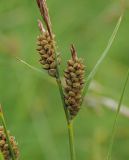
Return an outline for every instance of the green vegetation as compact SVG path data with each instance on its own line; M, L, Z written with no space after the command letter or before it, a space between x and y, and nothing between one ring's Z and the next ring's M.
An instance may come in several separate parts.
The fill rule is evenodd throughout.
M39 18L39 12L35 1L29 1L23 0L21 1L13 0L8 2L2 1L0 5L0 90L0 102L3 105L9 128L18 141L21 152L21 159L24 160L31 158L31 160L39 159L49 160L53 159L58 160L67 160L69 157L68 138L66 134L67 129L63 110L57 87L56 86L54 80L49 79L47 74L42 74L39 72L35 72L24 65L15 58L18 57L24 60L33 66L41 69L41 66L38 62L39 56L36 51L36 38L39 32L37 27L37 23L36 19ZM87 67L87 75L91 71L104 49L119 17L121 8L120 4L117 0L113 1L97 1L83 0L74 2L74 0L67 1L57 0L58 1L48 0L48 4L53 25L53 29L56 33L56 37L62 57L62 68L66 67L65 61L70 58L69 44L74 43L76 46L79 56L85 58L85 64ZM76 143L77 159L82 160L101 160L105 159L107 154L115 113L109 110L103 108L103 106L97 106L97 109L88 109L86 103L84 103L79 115L75 120L75 139ZM125 11L121 26L119 31L107 57L99 69L95 77L95 81L100 85L93 85L92 89L86 96L108 96L118 101L120 96L124 78L129 66L128 30L129 26L128 20L129 16L126 10ZM116 126L118 126L112 152L112 159L124 160L129 158L128 152L129 140L128 120L126 117L120 116ZM128 98L129 92L129 85L127 88L123 103L129 107L129 102ZM125 1L127 9L129 7L129 3Z

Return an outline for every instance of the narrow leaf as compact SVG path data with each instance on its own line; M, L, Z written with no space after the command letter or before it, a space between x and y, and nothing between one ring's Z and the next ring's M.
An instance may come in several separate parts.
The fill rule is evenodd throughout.
M16 58L17 60L25 65L31 69L37 72L44 74L43 71L31 65L25 61L17 57Z
M115 134L116 129L117 125L118 116L121 108L121 106L123 99L126 87L127 87L127 83L129 78L129 71L128 71L126 79L124 83L123 89L121 94L117 109L115 118L112 130L111 138L109 146L108 154L106 159L109 160L111 159L112 148L113 146Z
M48 77L46 72L45 74L45 71L37 68L33 66L25 61L17 57L16 58L19 62L23 64L34 71L39 73L43 75L42 78L43 76L43 80L44 79L54 84L55 84L55 83L54 79L49 78L49 75Z
M103 62L105 58L109 52L110 49L116 36L121 23L122 17L124 16L121 15L119 19L113 32L110 38L106 47L101 56L92 70L87 79L87 82L83 91L83 99L87 93L88 90L91 82L95 75L102 62Z

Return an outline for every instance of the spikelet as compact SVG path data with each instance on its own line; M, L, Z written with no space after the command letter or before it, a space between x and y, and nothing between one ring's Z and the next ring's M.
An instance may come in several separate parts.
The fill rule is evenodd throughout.
M6 139L6 135L5 135L3 126L0 126L0 151L1 151L3 155L5 160L10 160L11 158L10 149L9 151L9 146ZM12 145L12 148L14 152L14 154L17 160L18 156L19 158L19 153L18 146L17 142L16 142L14 137L13 136L9 136L11 145Z
M72 55L72 59L67 61L67 68L64 75L66 84L65 91L65 102L68 108L70 114L73 119L76 116L80 109L80 105L82 101L82 92L84 84L84 77L85 67L82 61L82 59L79 59L77 56L74 46L72 44L71 51Z
M38 47L37 50L40 55L41 59L40 57L40 63L42 64L43 68L44 69L48 71L49 75L53 76L51 77L56 77L57 66L57 62L59 65L60 61L59 56L57 56L57 61L56 63L55 46L54 35L51 39L50 33L49 35L49 32L44 29L42 24L41 21L37 21L39 22L39 26L41 33L40 37L39 35L37 39L37 43Z

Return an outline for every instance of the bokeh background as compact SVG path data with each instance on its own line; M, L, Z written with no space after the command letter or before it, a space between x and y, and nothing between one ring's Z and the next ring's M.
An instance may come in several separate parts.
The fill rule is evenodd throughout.
M21 0L23 1L13 0L8 1L1 0L0 3L0 102L3 106L4 111L8 127L15 136L18 141L21 153L20 158L22 160L30 159L33 160L37 159L52 160L69 160L69 150L66 123L58 89L53 79L49 78L47 74L42 74L31 69L17 60L16 57L20 58L32 65L40 69L42 68L38 62L39 56L36 52L36 38L39 33L37 26L37 19L41 18L35 1ZM75 138L77 155L77 159L82 160L103 160L107 153L110 140L111 131L115 115L115 113L109 109L106 109L101 102L103 96L113 99L114 101L118 101L121 93L122 85L126 75L129 65L129 38L128 34L129 26L129 1L125 1L125 11L123 20L118 33L108 55L98 71L87 95L88 97L75 121ZM87 75L91 71L104 49L115 26L120 14L121 8L121 2L117 0L93 0L47 0L54 30L58 44L62 57L62 74L66 64L66 60L70 58L69 48L71 43L75 43L79 56L84 58L87 69ZM117 129L114 146L113 147L112 160L122 160L129 159L128 149L129 145L129 118L121 115L118 121ZM123 103L127 106L129 105L129 85L128 85ZM96 98L99 99L96 104Z

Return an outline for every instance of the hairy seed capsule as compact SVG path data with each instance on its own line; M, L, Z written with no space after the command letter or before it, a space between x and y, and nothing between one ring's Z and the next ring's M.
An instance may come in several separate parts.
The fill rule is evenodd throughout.
M80 109L80 105L82 101L82 90L84 86L84 69L85 67L82 60L80 59L78 59L76 52L73 46L72 47L71 51L72 55L72 59L67 61L67 67L64 74L66 85L64 90L65 92L65 102L68 108L69 112L71 116L71 118L74 118L76 116Z
M74 68L71 66L69 66L68 69L71 73L72 72L74 71Z
M75 93L73 91L69 91L68 95L72 97L75 97Z
M53 78L56 74L56 69L51 69L49 71L48 69L49 76L50 74Z
M72 86L72 81L68 79L66 79L66 82L68 86Z
M70 75L66 73L65 72L64 77L68 79L69 77L70 79Z
M51 69L55 69L56 67L56 62L52 62L50 65L50 67Z
M73 72L71 72L70 75L72 79L75 78L76 78L76 74Z
M45 64L44 66L43 64L43 68L47 70L49 70L50 67L49 64Z
M68 60L68 66L73 66L74 65L74 61L72 60Z

